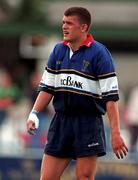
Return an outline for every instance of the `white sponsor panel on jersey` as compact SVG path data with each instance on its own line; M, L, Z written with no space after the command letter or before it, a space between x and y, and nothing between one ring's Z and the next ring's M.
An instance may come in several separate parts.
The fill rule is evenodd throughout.
M99 83L96 81L85 78L75 74L68 74L60 73L62 74L57 74L55 78L55 88L66 87L75 89L96 94L101 94L100 92Z
M116 76L112 77L109 77L105 79L101 79L96 81L96 80L89 79L85 77L79 76L81 75L71 74L62 73L58 74L55 74L48 72L45 70L42 77L41 83L42 83L48 86L51 86L58 89L59 88L70 88L75 90L79 90L83 92L93 93L101 96L102 92L103 93L114 91L117 91L118 89L118 83L117 78Z

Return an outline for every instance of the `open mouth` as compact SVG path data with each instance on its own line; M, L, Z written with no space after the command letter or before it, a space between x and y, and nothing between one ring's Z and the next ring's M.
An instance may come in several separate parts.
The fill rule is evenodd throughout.
M69 32L63 32L64 37L65 36L69 34Z

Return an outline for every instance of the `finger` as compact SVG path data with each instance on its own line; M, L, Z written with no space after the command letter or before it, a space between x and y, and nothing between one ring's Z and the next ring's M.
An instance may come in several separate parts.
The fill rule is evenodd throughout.
M128 148L124 143L124 147L126 151L127 152L128 152Z
M128 151L128 148L125 146L123 146L122 149L124 155L126 156Z
M117 158L120 159L120 157L118 151L115 152Z
M31 124L30 122L27 126L27 130L36 130L35 125L35 124L31 122Z
M118 149L118 151L119 156L122 160L124 156L121 148L119 151Z
M127 153L127 149L125 147L121 147L115 151L115 153L118 159L123 159L125 155L126 157Z
M27 127L30 128L35 127L35 123L31 121L28 121L27 123Z
M28 132L30 135L35 135L36 134L35 130L31 129L29 129Z
M35 130L36 132L36 128L35 127L32 127L28 128L28 133L32 135L35 135L36 134Z

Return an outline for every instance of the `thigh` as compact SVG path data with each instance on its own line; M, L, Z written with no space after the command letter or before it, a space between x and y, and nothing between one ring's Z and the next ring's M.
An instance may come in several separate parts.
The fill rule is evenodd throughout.
M64 170L67 166L69 163L71 159L61 158L59 158L45 154L44 155L42 160L41 171L41 176L40 180L60 180L60 178Z
M85 179L85 177L87 177L91 180L93 180L96 173L97 160L97 156L91 156L87 157L77 158L76 167L76 174L79 180L80 179Z

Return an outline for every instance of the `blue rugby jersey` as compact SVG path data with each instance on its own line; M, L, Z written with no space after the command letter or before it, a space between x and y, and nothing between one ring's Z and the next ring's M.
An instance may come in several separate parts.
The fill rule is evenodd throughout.
M58 43L55 47L49 58L47 67L46 67L39 85L39 91L45 91L49 93L54 94L53 104L56 112L73 113L84 113L97 114L95 115L101 114L105 114L106 110L106 101L116 101L119 99L118 88L118 82L116 74L112 57L110 53L106 47L100 43L94 40L92 36L88 34L87 40L78 50L73 53L69 46L67 42Z

